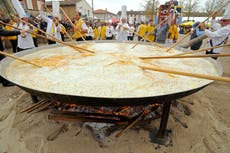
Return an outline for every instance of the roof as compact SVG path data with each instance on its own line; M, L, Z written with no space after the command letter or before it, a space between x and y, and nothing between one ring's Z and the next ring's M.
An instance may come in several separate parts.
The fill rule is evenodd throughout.
M94 14L108 14L117 15L113 13L106 10L100 9L96 9L98 10L94 10Z

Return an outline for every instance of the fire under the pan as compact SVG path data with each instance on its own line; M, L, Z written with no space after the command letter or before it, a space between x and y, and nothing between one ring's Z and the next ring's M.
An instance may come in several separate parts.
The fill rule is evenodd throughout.
M77 122L81 122L84 127L89 127L93 132L95 139L99 142L103 141L104 137L113 133L110 131L115 131L119 129L119 127L124 127L128 126L137 120L147 121L148 120L156 119L161 117L161 109L160 104L157 103L145 106L133 106L111 107L106 107L78 105L76 104L56 102L52 102L52 105L49 106L51 112L48 117L51 120L58 121Z

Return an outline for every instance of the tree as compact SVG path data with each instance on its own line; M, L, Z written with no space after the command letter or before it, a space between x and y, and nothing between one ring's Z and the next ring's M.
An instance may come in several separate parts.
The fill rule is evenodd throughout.
M205 5L205 9L206 13L210 15L215 11L219 11L221 15L222 13L223 15L224 9L220 10L217 10L220 8L229 1L227 0L206 0Z
M147 17L151 19L154 20L157 13L157 10L156 9L159 4L159 1L157 0L147 0L145 5L144 8L146 16L149 16Z
M179 0L178 2L179 6L185 6L187 0Z
M199 5L198 0L180 0L179 3L179 5L184 6L184 11L188 13L187 16L188 14L188 21L191 15L191 12L195 12L195 11L199 10Z

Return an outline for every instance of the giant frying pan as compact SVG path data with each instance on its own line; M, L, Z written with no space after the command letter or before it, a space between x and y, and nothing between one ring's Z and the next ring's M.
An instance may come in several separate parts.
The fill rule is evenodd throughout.
M58 101L65 103L74 103L83 105L98 106L124 106L145 105L155 103L161 103L165 101L178 99L179 98L192 94L196 92L210 84L211 82L196 87L192 89L181 91L176 91L173 93L158 95L154 95L139 97L107 97L93 96L72 95L59 93L55 93L51 91L49 91L49 92L34 88L30 88L22 84L18 84L7 77L5 73L6 68L8 67L10 63L14 61L15 60L7 57L0 62L0 73L2 77L14 83L19 87L29 93L43 98ZM15 56L20 57L42 50L52 48L58 47L61 45L51 45L47 46L44 46L24 51L15 54ZM219 75L222 75L223 70L219 63L214 60L210 59L205 59L210 61L212 63L213 67L219 71ZM115 43L113 42L119 43L115 41L101 41L99 42L91 42L94 43ZM142 43L142 45L151 45L147 43L146 43ZM126 43L130 45L132 43L128 42L125 42ZM120 42L122 44L124 44L124 42ZM14 74L17 75L21 75L19 74Z

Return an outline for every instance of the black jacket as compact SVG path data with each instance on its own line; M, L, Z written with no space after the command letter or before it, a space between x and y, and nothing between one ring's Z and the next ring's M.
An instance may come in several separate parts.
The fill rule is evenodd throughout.
M0 29L0 36L13 36L21 34L20 33L20 31L10 31L2 29Z

